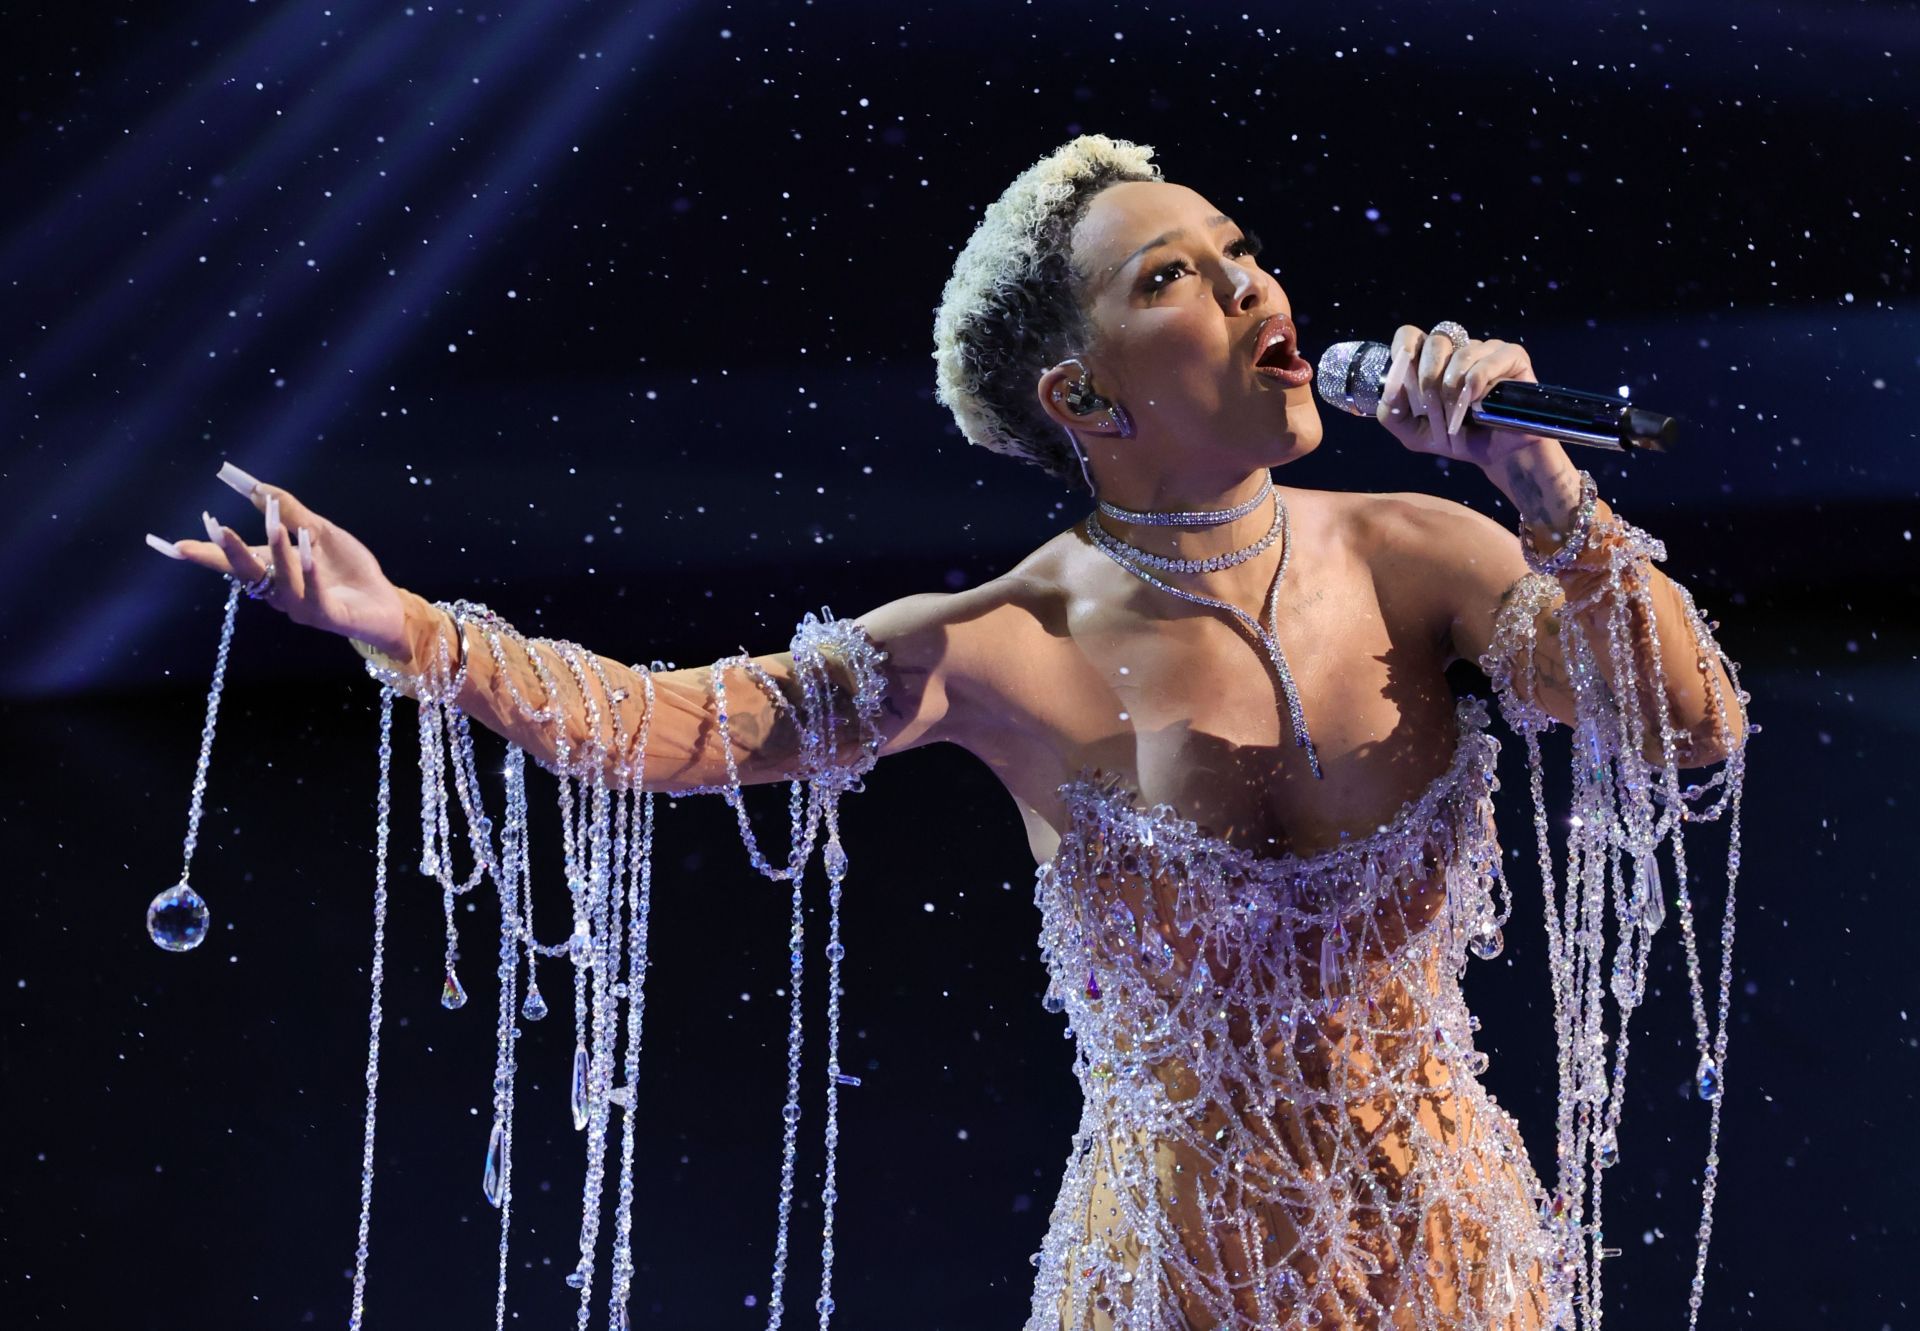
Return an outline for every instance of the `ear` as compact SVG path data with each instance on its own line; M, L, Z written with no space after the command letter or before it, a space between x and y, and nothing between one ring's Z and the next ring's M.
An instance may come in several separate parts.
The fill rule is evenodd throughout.
M1069 393L1086 378L1078 364L1070 361L1058 364L1043 372L1036 384L1037 400L1049 419L1058 426L1083 435L1120 435L1119 431L1105 404L1083 414L1075 412L1069 404Z

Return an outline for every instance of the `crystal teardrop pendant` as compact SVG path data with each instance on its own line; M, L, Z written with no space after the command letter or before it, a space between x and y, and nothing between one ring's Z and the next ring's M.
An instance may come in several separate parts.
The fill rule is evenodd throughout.
M574 1052L570 1097L572 1120L576 1131L585 1129L588 1120L589 1090L588 1078L589 1062L587 1050L584 1043L578 1043Z
M146 916L147 929L154 942L166 951L183 952L195 948L204 940L209 924L209 911L205 902L187 883L181 882L157 895L150 904Z
M442 1006L447 1009L454 1010L464 1006L467 1000L467 996L455 973L450 968L445 975L441 997Z
M487 1149L483 1179L483 1191L489 1204L498 1209L501 1204L502 1182L501 1159L503 1143L503 1121L497 1119L492 1127Z
M1469 944L1470 951L1480 960L1491 960L1499 956L1504 947L1503 931L1496 926L1475 936Z
M1596 1158L1598 1165L1602 1168L1612 1167L1618 1160L1618 1149L1615 1131L1610 1127L1603 1131L1598 1140Z
M1714 1100L1719 1096L1720 1080L1718 1071L1710 1056L1703 1056L1697 1074L1698 1091L1703 1099Z
M522 1005L522 1016L529 1022L538 1021L546 1017L549 1010L547 1003L536 986L530 986Z

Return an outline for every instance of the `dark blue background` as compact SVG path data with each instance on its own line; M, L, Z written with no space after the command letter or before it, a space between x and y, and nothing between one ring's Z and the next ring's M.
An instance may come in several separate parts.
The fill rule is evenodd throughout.
M855 613L898 595L990 577L1084 510L1042 474L967 447L932 399L931 310L980 209L1025 165L1080 131L1155 144L1162 167L1262 233L1309 348L1446 317L1529 346L1542 379L1632 395L1685 423L1679 452L1626 466L1583 452L1619 510L1660 537L1745 671L1755 721L1719 1202L1702 1325L1909 1327L1915 1086L1916 578L1915 104L1920 16L1910 4L1188 6L532 3L484 6L333 3L21 6L0 13L7 113L0 153L0 829L9 865L0 1293L6 1325L177 1327L339 1324L348 1304L364 1052L375 693L347 649L244 607L194 880L214 905L216 934L191 956L161 955L140 929L145 901L173 880L222 587L143 549L142 532L195 536L199 509L252 518L212 474L229 457L364 535L398 580L428 595L483 597L517 622L630 660L777 649L807 607ZM956 1329L1018 1326L1077 1105L1058 1019L1042 1013L1027 851L1007 798L964 754L931 749L892 760L849 805L848 1061L866 1080L844 1096L838 1323ZM696 799L664 815L643 1118L636 1326L752 1327L764 1320L778 1154L785 898L746 872L722 805ZM479 1193L491 1059L491 986L473 965L465 1012L439 1009L437 896L403 873L393 905L369 1326L480 1324L491 1309L496 1218ZM1635 1042L1622 1165L1608 1177L1609 1321L1633 1327L1684 1316L1707 1117L1685 1093L1692 1039L1677 937L1663 932ZM528 1326L567 1318L580 1159L564 1110L565 1019L525 1043L513 1305ZM1537 888L1520 865L1507 954L1468 973L1494 1089L1550 1164L1552 1049ZM1478 474L1445 473L1362 422L1337 418L1291 484L1443 493L1498 514L1499 496ZM1528 842L1518 743L1507 744L1502 821L1510 849ZM810 1321L813 1212L800 1213L792 1317ZM410 847L411 761L401 759L398 843Z

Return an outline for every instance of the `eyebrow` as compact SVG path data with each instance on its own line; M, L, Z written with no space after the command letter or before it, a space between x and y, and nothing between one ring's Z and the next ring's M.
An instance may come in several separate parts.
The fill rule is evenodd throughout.
M1101 279L1102 286L1144 253L1167 244L1187 234L1184 227L1164 233L1141 246L1119 263L1111 267ZM1222 213L1207 219L1207 225L1214 229L1233 225L1232 219Z

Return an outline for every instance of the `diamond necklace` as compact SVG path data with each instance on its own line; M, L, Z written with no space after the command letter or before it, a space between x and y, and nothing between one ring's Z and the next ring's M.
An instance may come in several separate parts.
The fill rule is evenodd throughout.
M1138 525L1186 527L1202 527L1220 525L1234 521L1253 512L1273 490L1270 474L1263 477L1263 484L1258 493L1243 503L1227 509L1178 511L1135 511L1126 509L1102 500L1098 502L1099 511L1115 520Z
M1174 573L1206 573L1233 567L1250 560L1271 546L1283 533L1287 521L1284 503L1276 502L1273 520L1267 532L1254 542L1239 549L1208 557L1189 559L1160 555L1129 543L1102 528L1100 532L1124 551L1132 561L1160 571Z
M1132 545L1106 531L1092 514L1084 524L1090 541L1116 563L1145 582L1185 601L1228 612L1252 635L1265 652L1282 688L1296 747L1303 748L1315 779L1324 778L1307 726L1295 683L1278 639L1277 610L1279 591L1291 554L1288 512L1283 499L1275 492L1276 517L1274 526L1265 539L1230 555L1215 557L1232 561L1220 568L1243 562L1268 545L1277 534L1282 543L1282 555L1266 603L1266 626L1230 602L1177 588L1155 577L1140 564L1162 558Z

